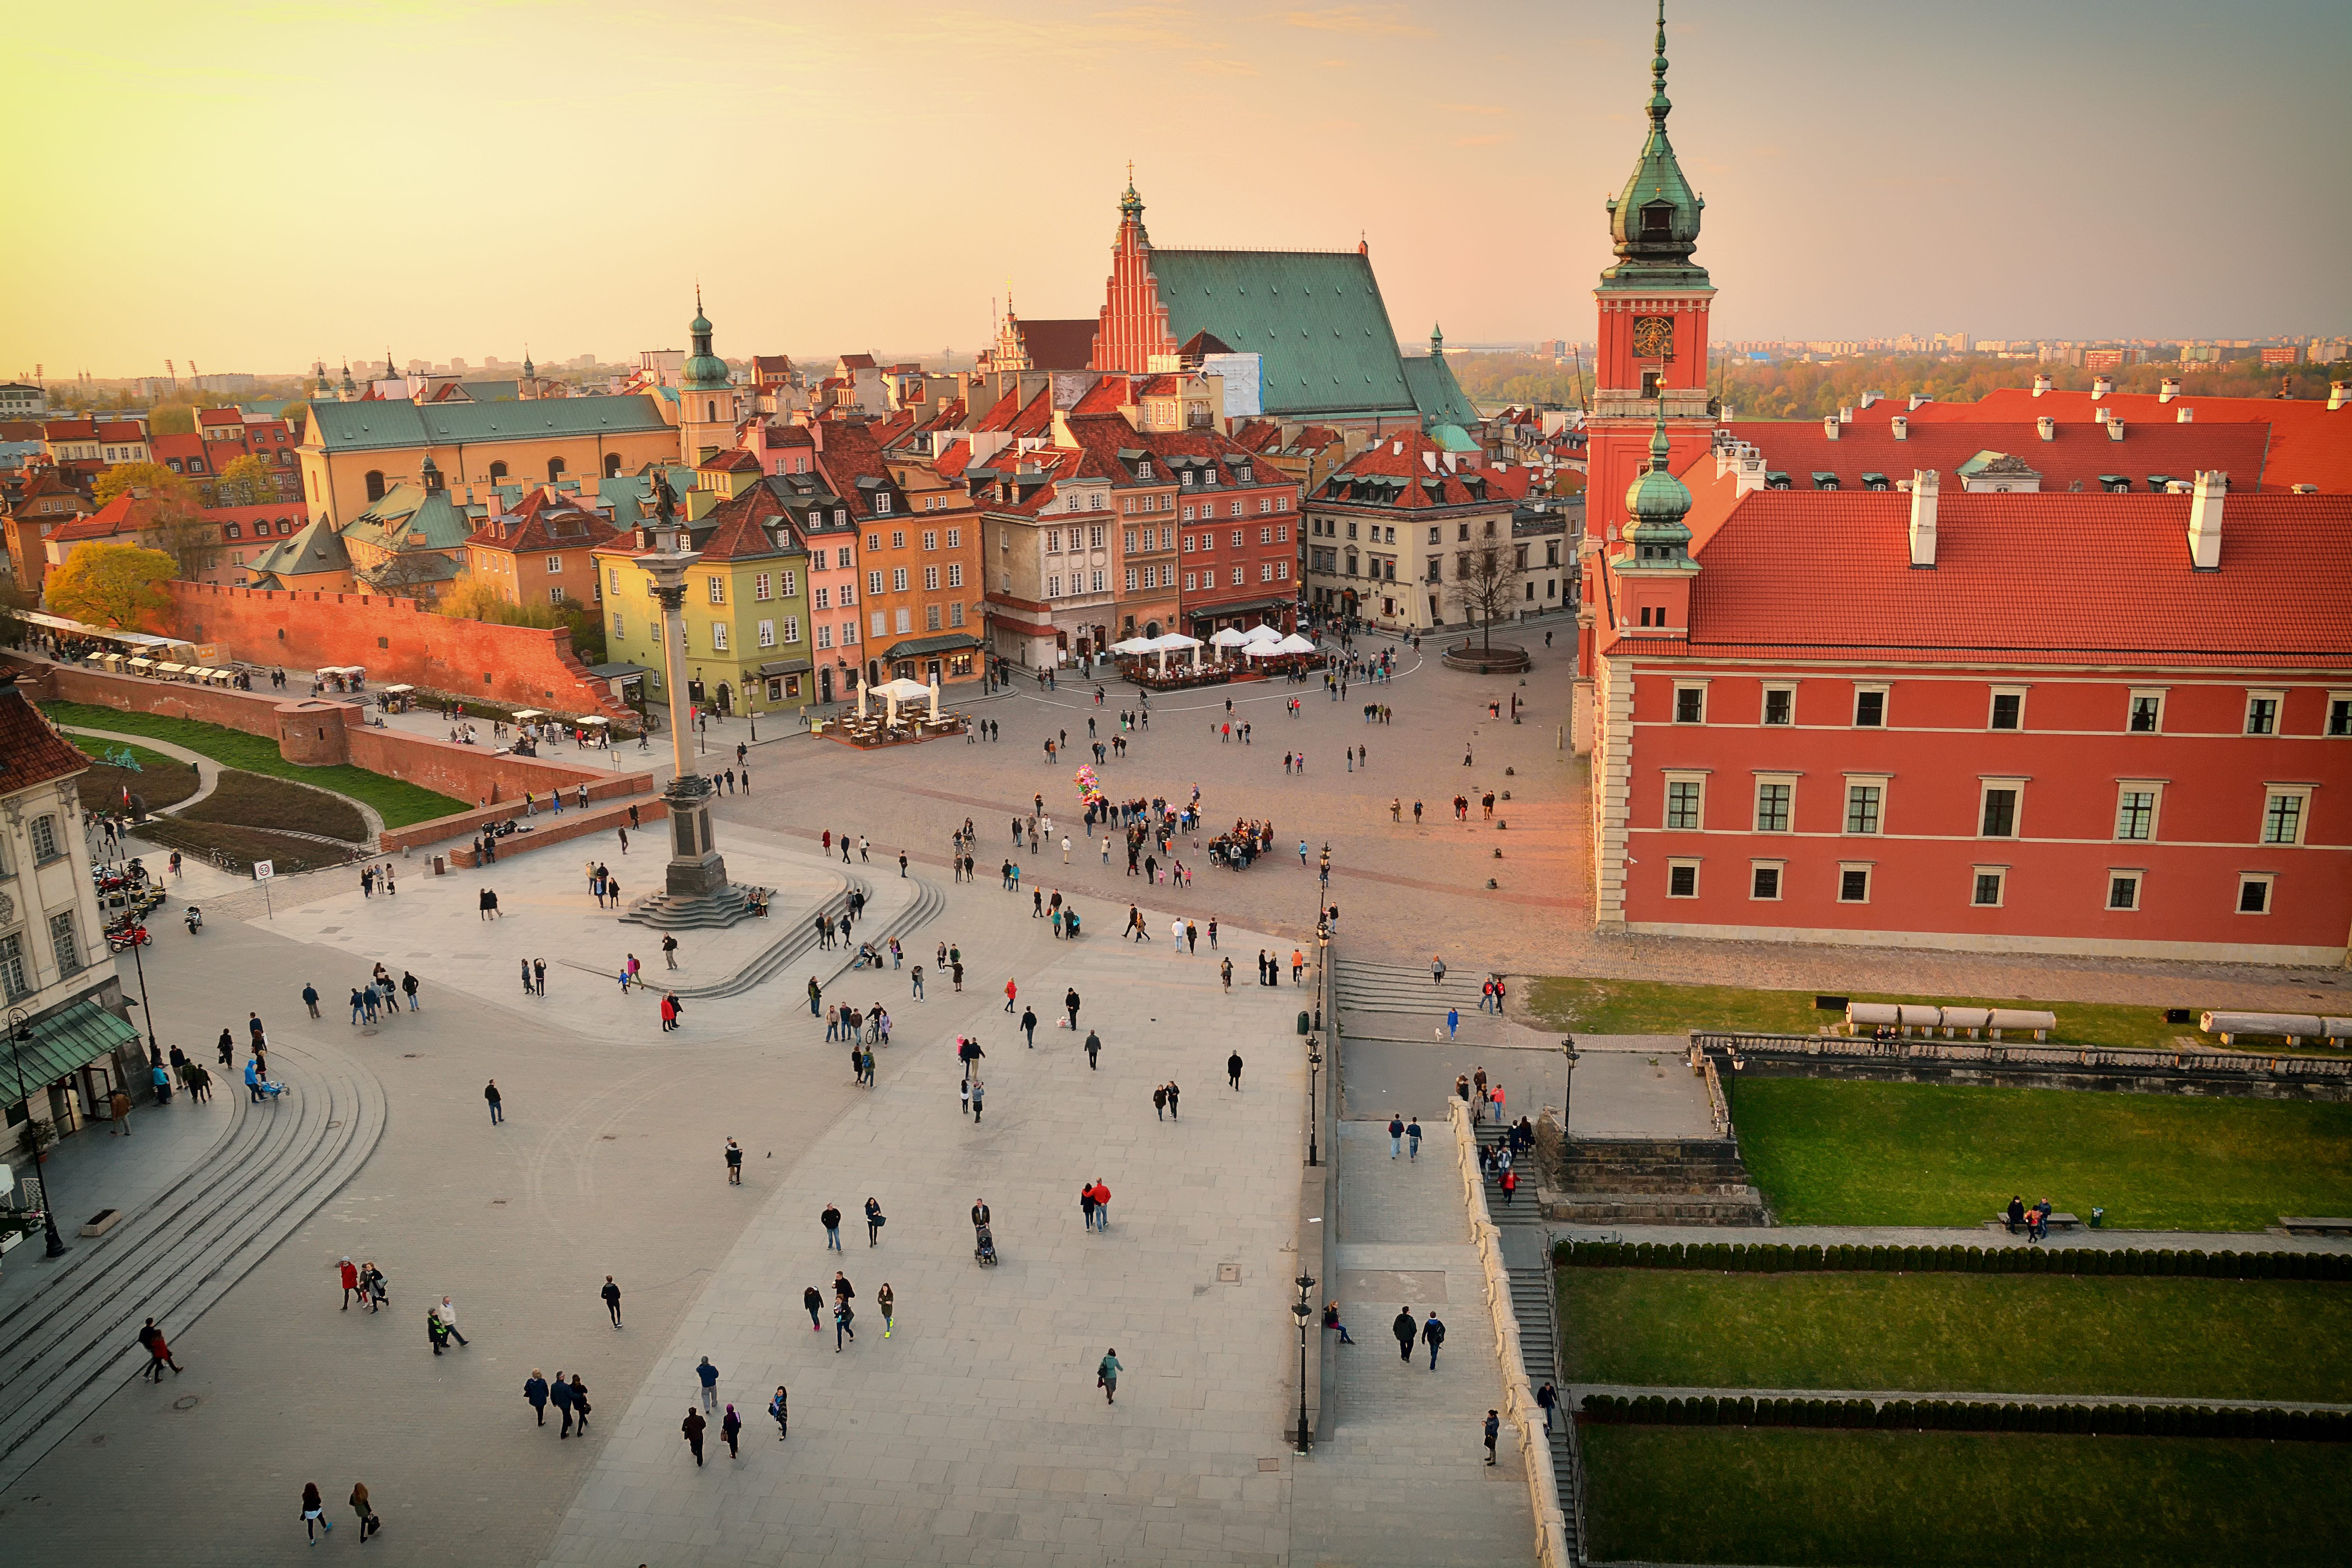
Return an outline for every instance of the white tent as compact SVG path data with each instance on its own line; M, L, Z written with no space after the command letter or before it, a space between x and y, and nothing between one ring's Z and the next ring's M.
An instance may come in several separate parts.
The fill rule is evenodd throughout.
M872 688L887 704L887 719L892 725L897 722L899 703L923 700L932 696L932 689L911 679L898 679Z
M1218 647L1234 647L1242 646L1249 640L1246 635L1235 628L1227 627L1217 630L1209 640Z
M1254 659L1286 657L1288 651L1275 642L1253 642L1243 649L1244 657Z
M1159 657L1160 672L1164 675L1167 669L1167 657L1170 652L1197 649L1203 646L1202 640L1181 633L1171 632L1151 640L1150 645Z
M1154 639L1140 637L1131 637L1112 645L1108 651L1115 655L1127 656L1137 656L1153 651Z
M1316 644L1294 632L1284 637L1275 645L1276 651L1287 654L1313 654L1319 651Z
M1268 643L1279 641L1283 635L1278 627L1262 624L1249 629L1245 635L1248 641L1254 643Z

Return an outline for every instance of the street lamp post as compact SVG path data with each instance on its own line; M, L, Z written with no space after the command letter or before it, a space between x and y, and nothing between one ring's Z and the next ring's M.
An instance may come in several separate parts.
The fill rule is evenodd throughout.
M1566 1067L1566 1076L1564 1079L1561 1134L1563 1143L1570 1140L1570 1119L1572 1107L1572 1078L1575 1066L1582 1053L1578 1049L1573 1035L1562 1037L1560 1043Z
M143 977L143 962L140 954L144 942L134 942L131 946L134 958L134 968L140 991L140 1005L145 1017L151 1067L161 1065L162 1058L155 1036L152 1013ZM134 927L134 931L143 930L143 927Z
M31 1113L22 1075L21 1046L30 1041L29 1016L23 1008L10 1008L6 1016L7 1030L19 1101L25 1107L29 1129ZM46 1232L46 1257L58 1258L67 1249L55 1221L55 1201L49 1178L46 1173L39 1176ZM38 1151L36 1144L37 1165Z
M1319 1165L1318 1137L1319 1127L1318 1074L1323 1060L1318 1037L1310 1034L1307 1059L1310 1068L1309 1128L1309 1153L1308 1165L1312 1168Z
M1318 1281L1303 1272L1295 1282L1299 1291L1299 1300L1291 1307L1297 1321L1299 1339L1299 1391L1298 1421L1295 1441L1295 1452L1302 1457L1307 1453L1312 1443L1307 1406L1307 1363L1306 1348L1307 1327L1313 1313L1309 1297Z

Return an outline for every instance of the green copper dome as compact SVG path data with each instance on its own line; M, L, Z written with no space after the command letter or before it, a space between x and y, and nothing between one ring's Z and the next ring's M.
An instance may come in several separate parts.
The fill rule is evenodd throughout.
M1704 203L1684 176L1667 134L1666 122L1672 106L1665 91L1666 68L1664 0L1660 0L1653 70L1653 94L1645 109L1652 127L1637 163L1622 193L1608 203L1614 251L1620 261L1601 274L1604 288L1707 287L1710 283L1705 269L1691 260L1699 236Z
M1625 530L1625 539L1634 546L1633 559L1636 563L1668 563L1685 561L1691 535L1685 520L1694 501L1687 487L1668 471L1669 449L1662 403L1645 470L1627 489L1626 505L1632 519Z
M688 325L693 352L682 363L682 390L689 392L707 392L731 389L731 374L724 362L712 353L712 323L703 315L698 286L697 291L697 315Z

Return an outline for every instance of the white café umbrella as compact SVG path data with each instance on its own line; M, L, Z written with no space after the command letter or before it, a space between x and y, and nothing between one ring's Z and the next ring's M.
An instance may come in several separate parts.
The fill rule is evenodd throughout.
M1221 650L1219 656L1221 663L1226 656L1226 651L1245 646L1248 640L1245 635L1237 629L1228 626L1217 630L1209 640Z
M1313 654L1319 651L1316 644L1295 632L1282 638L1274 647L1276 651L1286 654Z
M940 678L935 671L928 688L929 710L929 721L934 723L939 722L940 695Z
M1277 627L1261 624L1250 628L1246 634L1246 640L1251 643L1264 644L1280 641L1282 634Z
M894 725L898 722L898 711L899 703L920 700L931 696L931 689L911 679L895 679L877 689L887 705L887 721Z
M1142 637L1129 637L1111 646L1109 651L1115 655L1130 656L1141 655L1152 651L1155 640Z

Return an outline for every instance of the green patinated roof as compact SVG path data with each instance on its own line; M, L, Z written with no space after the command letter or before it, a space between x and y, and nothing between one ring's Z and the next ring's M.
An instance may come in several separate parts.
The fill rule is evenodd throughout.
M398 484L343 529L344 537L355 537L378 548L394 552L421 548L435 551L455 550L463 546L476 526L459 505L453 502L447 491L428 491L415 484ZM422 545L411 542L408 536L418 533L425 535Z
M326 572L350 572L352 563L340 537L323 518L310 523L291 537L277 542L257 558L246 569L257 578L263 574L305 575ZM251 585L261 586L257 580Z
M92 999L85 997L30 1024L31 1043L18 1047L23 1082L29 1086L51 1083L124 1047L138 1046L138 1030L126 1020L111 1013Z
M1430 439L1444 450L1454 452L1475 452L1482 449L1459 425L1448 422L1433 425L1427 431Z
M462 443L527 440L535 437L567 437L659 431L669 428L651 397L634 395L572 397L533 401L418 405L403 401L368 401L311 405L310 439L331 452L457 445Z
M1404 358L1401 363L1405 382L1424 422L1465 426L1478 423L1479 416L1442 354Z
M515 400L519 398L520 382L516 380L464 381L458 384L467 399L478 403Z
M1361 253L1154 249L1150 265L1172 334L1179 343L1207 331L1240 353L1259 353L1263 361L1262 407L1268 416L1314 412L1406 413L1417 407L1369 258Z
M610 509L614 525L625 529L633 528L652 516L652 485L650 474L619 475L599 481L596 504ZM681 500L680 517L684 515L683 500L694 486L695 471L691 467L672 465L666 468L671 487Z
M1653 93L1644 110L1652 126L1637 163L1622 193L1608 204L1617 264L1602 272L1602 289L1709 288L1707 272L1692 259L1700 230L1704 202L1686 181L1667 135L1666 123L1672 106L1666 93L1665 23L1661 0L1654 47ZM1643 221L1644 210L1664 206L1664 226L1654 227Z

